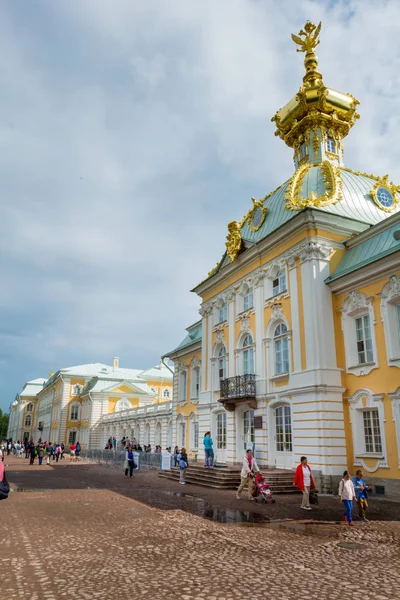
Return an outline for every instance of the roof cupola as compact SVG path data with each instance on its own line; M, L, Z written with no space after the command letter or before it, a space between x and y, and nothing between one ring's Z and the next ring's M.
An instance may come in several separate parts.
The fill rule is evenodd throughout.
M276 125L275 135L279 136L290 147L294 149L294 161L296 169L303 164L319 164L325 161L329 161L335 165L343 165L343 151L342 140L349 132L351 128L359 117L357 110L358 100L350 94L342 93L325 86L321 73L317 70L318 60L315 49L320 42L318 38L321 30L321 23L317 26L308 21L298 35L292 34L292 39L298 46L297 51L305 53L304 64L306 72L303 78L303 84L294 98L276 113L272 120Z

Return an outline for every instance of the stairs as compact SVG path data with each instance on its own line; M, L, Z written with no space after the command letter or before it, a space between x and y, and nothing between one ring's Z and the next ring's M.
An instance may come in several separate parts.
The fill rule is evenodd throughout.
M241 469L238 467L215 467L211 469L207 469L203 466L191 464L187 470L185 476L185 481L192 484L205 487L223 490L232 490L237 488L241 482L240 473ZM274 469L268 470L262 468L262 472L270 486L272 493L277 494L287 494L300 493L300 491L292 485L294 473L291 471L282 471ZM158 475L162 478L179 481L179 468L173 468L169 471L160 471Z

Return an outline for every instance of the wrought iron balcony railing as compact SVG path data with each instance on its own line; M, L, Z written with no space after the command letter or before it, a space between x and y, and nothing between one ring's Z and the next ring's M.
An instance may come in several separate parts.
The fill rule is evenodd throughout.
M243 398L256 398L256 389L255 374L246 374L220 380L220 400L222 401L230 399Z

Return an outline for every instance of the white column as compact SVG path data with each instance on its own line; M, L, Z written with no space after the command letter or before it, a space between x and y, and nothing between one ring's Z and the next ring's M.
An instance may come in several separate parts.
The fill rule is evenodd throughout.
M307 370L318 369L336 369L335 339L334 330L332 299L331 291L324 281L329 275L329 258L330 250L324 246L311 242L301 255L301 267L304 314L304 324L306 344L306 352Z
M301 359L301 351L300 328L299 307L298 296L297 273L296 259L292 258L288 263L289 273L290 295L292 334L293 358L293 371L298 372L302 370Z
M229 299L228 308L228 350L229 356L228 373L228 377L232 377L236 375L235 368L235 361L233 360L235 347L235 306L234 295L232 294Z
M206 390L206 379L207 357L207 346L206 342L207 336L207 311L203 307L200 311L202 318L202 338L201 353L202 351L201 358L201 390L202 392Z
M211 376L212 372L212 366L211 362L212 352L212 312L209 312L207 318L207 354L208 358L207 373L207 390L211 390L212 384Z
M265 380L263 341L265 335L264 330L264 289L263 285L264 279L263 273L258 273L254 278L254 303L256 327L255 336L255 358L256 360L255 369L258 380Z

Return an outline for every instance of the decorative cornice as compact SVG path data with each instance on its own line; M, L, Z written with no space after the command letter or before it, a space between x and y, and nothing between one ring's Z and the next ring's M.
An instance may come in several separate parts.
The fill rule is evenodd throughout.
M313 259L328 259L332 251L332 248L326 245L311 241L300 246L298 250L298 255L302 262Z
M389 283L389 287L387 293L387 300L391 301L392 300L400 298L400 278L396 275L394 275L390 277Z

